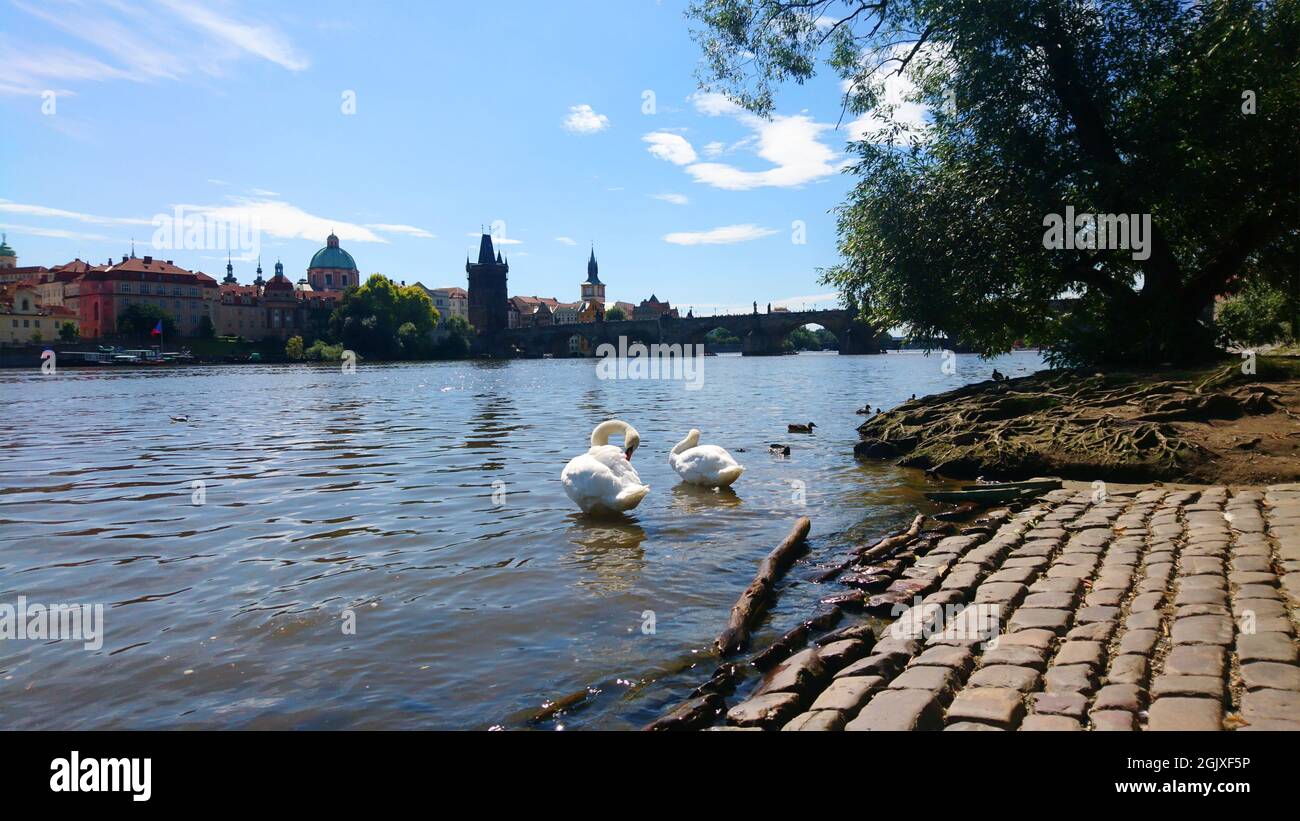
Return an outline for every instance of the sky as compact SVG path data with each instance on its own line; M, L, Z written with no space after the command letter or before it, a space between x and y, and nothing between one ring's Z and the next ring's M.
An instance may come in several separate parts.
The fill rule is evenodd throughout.
M0 226L24 265L55 265L77 257L98 263L132 248L217 277L224 275L226 252L216 239L168 231L178 209L210 226L236 225L235 274L250 283L259 252L268 274L278 258L296 281L332 229L362 271L431 287L465 285L464 263L483 228L493 232L510 262L509 293L577 300L593 243L609 300L639 302L652 294L701 313L747 310L751 303L834 308L839 299L816 270L837 263L833 212L854 181L844 173L846 146L860 124L841 117L841 82L825 69L812 83L782 89L773 119L762 120L697 87L698 45L691 41L684 0L624 0L472 3L238 2L234 0L0 0L0 154Z

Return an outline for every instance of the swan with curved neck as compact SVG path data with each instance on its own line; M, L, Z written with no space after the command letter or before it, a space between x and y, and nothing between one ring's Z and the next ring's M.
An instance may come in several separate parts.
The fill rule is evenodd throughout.
M670 465L687 483L704 487L717 488L728 487L738 479L744 470L725 448L714 445L699 445L700 431L692 428L683 440L674 447L668 457Z
M561 481L566 493L585 513L599 515L623 512L635 508L651 489L643 484L631 463L631 459L640 442L639 434L632 426L620 420L609 420L598 424L591 434L589 451L570 460L562 472ZM610 436L622 435L623 447L619 448L609 444Z

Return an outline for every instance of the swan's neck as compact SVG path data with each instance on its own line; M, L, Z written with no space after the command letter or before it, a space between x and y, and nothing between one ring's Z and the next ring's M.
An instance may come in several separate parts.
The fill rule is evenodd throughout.
M598 425L592 432L590 442L592 447L604 446L609 444L609 440L612 435L619 434L626 435L626 431L628 427L626 423L619 420L608 420Z
M700 434L698 430L693 430L688 433L686 437L677 444L671 451L674 455L679 455L686 450L695 447L698 443Z

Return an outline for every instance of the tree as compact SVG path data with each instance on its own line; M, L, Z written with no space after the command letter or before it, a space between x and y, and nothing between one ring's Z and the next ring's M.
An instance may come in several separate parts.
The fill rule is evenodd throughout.
M907 327L912 338L951 337L987 355L1005 351L1020 337L1051 345L1058 364L1192 360L1213 350L1207 309L1235 277L1274 277L1299 268L1295 239L1300 228L1300 164L1295 161L1300 123L1300 22L1296 0L1189 3L1178 0L809 0L695 0L690 9L705 56L704 82L757 114L771 114L778 84L809 80L824 59L846 86L845 106L867 133L854 144L856 187L837 213L842 264L823 273L877 328ZM1063 218L1070 206L1075 214L1136 215L1144 248L1091 248L1099 231L1075 233L1089 221L1068 226L1066 248L1047 248L1050 215ZM908 102L928 108L927 121L909 123L897 115ZM1098 220L1114 240L1119 224Z
M615 305L606 311L605 318L608 321L624 321L628 318L624 309L620 306Z
M214 324L209 316L205 315L199 319L197 334L200 339L213 339L216 335L216 330Z
M285 348L285 353L288 359L296 361L303 359L305 354L304 340L301 336L295 335L287 340Z
M424 355L425 350L419 340L427 337L437 324L439 315L428 296L419 286L400 286L382 275L373 273L361 287L348 289L331 315L329 325L332 338L350 349L367 356L390 359Z
M1267 344L1295 337L1294 329L1290 327L1292 316L1289 311L1284 293L1261 282L1255 282L1221 306L1217 319L1221 340L1225 345L1248 346Z
M74 343L80 340L79 326L72 322L64 322L59 327L58 333L60 340L66 343Z
M434 357L440 359L462 359L469 356L473 331L466 318L456 315L452 315L446 320L444 328L445 335L437 344L434 351Z
M151 337L158 322L162 320L164 336L175 338L177 334L176 320L162 308L151 303L136 303L131 305L118 316L117 325L120 332L137 337Z

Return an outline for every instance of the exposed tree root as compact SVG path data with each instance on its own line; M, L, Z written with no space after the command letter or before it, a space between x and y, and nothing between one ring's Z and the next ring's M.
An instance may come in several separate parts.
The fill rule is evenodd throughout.
M1046 372L1015 380L968 385L957 390L910 401L866 421L858 429L862 437L854 452L864 457L897 459L899 464L954 477L1018 478L1046 474L1083 479L1104 476L1117 480L1183 480L1215 455L1173 423L1227 420L1285 410L1277 400L1278 392L1262 384L1245 382L1237 369L1223 368L1197 384L1191 381L1136 379L1130 375L1080 374L1076 372Z

